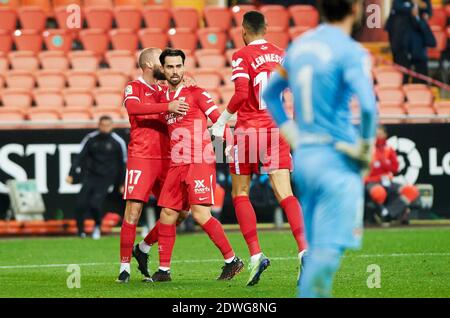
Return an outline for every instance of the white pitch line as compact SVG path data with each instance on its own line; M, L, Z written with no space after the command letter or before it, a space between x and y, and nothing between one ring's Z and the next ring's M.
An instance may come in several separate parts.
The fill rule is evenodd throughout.
M97 263L94 262L90 263L83 263L75 264L77 263L57 264L46 264L24 265L8 265L0 266L0 269L24 269L41 268L64 267L74 264L81 266L90 266L113 265L117 265L117 263ZM384 257L404 257L427 256L450 256L450 253L393 253L391 254L371 254L351 255L343 256L349 258L361 258ZM199 260L175 260L171 263L207 263L222 262L224 259L201 259ZM271 257L270 260L277 261L284 261L297 260L297 257Z

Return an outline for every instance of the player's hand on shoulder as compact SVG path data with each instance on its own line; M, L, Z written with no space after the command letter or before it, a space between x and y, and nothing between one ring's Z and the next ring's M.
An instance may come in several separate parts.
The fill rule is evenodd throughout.
M168 111L179 115L186 115L186 114L189 109L189 104L184 101L176 100L172 101L171 101L168 106Z

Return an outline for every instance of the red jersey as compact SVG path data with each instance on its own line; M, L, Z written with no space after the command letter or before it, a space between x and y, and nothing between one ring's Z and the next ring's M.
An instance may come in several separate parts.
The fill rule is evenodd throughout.
M385 144L381 144L377 140L377 145L374 153L374 157L370 167L370 171L366 179L366 183L374 182L378 183L384 178L392 180L395 174L397 173L399 168L399 164L395 150L389 146Z
M154 115L129 115L129 119L131 127L130 134L130 141L128 147L128 156L135 158L158 159L165 159L170 158L170 148L168 131L167 126L163 120L162 115L156 114ZM140 103L158 103L160 98L164 92L162 88L156 84L152 85L147 84L141 76L137 80L129 82L126 87L124 93L124 106L128 100L136 100Z
M168 89L160 102L169 102L175 100L179 100L184 101L189 104L189 110L184 116L166 112L165 118L171 138L170 143L172 165L183 165L193 163L210 163L215 162L215 156L210 134L207 128L207 117L209 117L214 123L220 115L218 108L212 99L211 95L204 90L196 86L188 87L181 86L175 91L170 93Z
M284 51L276 46L264 40L256 40L234 53L232 57L232 80L242 77L248 79L248 98L242 106L238 110L236 127L241 126L245 127L264 128L271 128L276 127L271 116L267 111L265 103L262 99L262 91L265 87L271 74L277 66L281 64L284 55Z

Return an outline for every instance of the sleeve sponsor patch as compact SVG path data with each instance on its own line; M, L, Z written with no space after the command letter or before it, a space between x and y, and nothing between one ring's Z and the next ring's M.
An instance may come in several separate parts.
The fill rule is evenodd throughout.
M133 92L132 85L127 85L125 89L125 95L127 96L132 94Z

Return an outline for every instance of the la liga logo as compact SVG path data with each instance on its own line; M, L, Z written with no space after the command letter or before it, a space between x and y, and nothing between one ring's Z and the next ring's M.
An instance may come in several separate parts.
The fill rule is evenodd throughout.
M394 181L403 184L415 184L419 176L420 170L423 165L421 156L416 146L415 142L407 138L392 136L387 140L387 144L393 148L397 152L398 156L399 166L399 173L394 179Z

